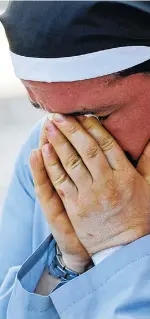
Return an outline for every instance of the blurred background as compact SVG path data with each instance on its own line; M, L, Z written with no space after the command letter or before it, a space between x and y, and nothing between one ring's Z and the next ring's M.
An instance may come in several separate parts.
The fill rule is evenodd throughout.
M33 108L29 102L27 96L26 92L23 86L19 80L15 77L11 63L9 54L8 45L2 25L0 23L0 213L5 196L11 177L15 160L21 146L28 136L30 132L31 128L44 114ZM7 5L7 1L0 1L0 15L4 10Z

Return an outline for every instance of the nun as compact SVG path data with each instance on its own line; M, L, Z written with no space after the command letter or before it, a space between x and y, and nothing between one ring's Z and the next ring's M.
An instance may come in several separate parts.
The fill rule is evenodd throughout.
M52 119L46 116L36 124L27 140L22 147L18 156L0 220L0 318L5 319L35 318L40 319L88 319L150 318L150 136L150 3L143 1L10 1L6 10L0 17L8 40L11 58L15 73L25 87L32 105L37 108L43 109L46 114L53 113Z

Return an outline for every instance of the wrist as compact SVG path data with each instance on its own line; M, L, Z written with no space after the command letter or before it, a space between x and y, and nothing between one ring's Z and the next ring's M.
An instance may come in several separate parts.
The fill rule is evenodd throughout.
M63 253L62 258L64 263L66 267L73 271L78 273L80 274L85 272L90 264L91 261L92 263L92 259L90 258L87 260L83 260L79 258L76 256L72 256L64 254Z

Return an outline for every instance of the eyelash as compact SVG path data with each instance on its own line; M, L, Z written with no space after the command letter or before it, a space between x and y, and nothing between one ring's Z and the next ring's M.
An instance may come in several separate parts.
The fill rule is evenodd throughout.
M107 119L110 115L111 114L104 116L100 116L98 117L100 121L103 121Z

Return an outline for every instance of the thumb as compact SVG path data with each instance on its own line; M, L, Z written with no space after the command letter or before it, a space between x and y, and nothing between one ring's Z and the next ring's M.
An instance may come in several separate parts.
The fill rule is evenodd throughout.
M149 141L141 157L137 166L137 170L144 178L148 183L150 186L150 141Z

